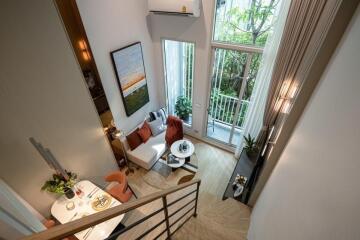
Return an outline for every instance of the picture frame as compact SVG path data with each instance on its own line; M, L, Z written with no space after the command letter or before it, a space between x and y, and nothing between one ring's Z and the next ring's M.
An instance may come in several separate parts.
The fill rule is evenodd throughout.
M149 95L146 76L141 42L137 42L113 51L110 53L115 73L123 102L126 114L129 117L144 106L149 102Z

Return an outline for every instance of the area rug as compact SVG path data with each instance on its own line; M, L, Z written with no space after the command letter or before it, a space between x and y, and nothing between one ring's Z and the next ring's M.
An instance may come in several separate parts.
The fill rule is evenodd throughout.
M146 173L143 177L143 180L148 184L155 188L163 190L168 188L190 180L194 178L197 171L197 166L198 160L196 154L193 154L189 163L183 165L183 167L179 168L174 171L166 164L166 160L164 158L168 152L167 152L158 160L151 170Z

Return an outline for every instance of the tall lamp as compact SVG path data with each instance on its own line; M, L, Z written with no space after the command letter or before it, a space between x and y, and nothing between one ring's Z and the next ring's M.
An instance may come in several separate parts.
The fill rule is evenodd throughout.
M124 146L123 145L123 141L122 143L121 138L125 137L125 135L123 131L116 129L116 130L112 132L112 136L114 139L118 139L120 141L121 149L123 153L123 155L125 159L125 161L127 168L125 172L126 176L127 175L130 173L134 173L134 170L130 167L129 163Z

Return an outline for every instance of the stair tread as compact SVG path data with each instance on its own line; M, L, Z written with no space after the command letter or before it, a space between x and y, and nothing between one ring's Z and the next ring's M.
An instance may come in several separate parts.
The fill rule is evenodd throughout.
M228 199L223 201L208 193L203 193L199 198L199 207L198 216L189 220L178 232L174 234L174 239L220 239L224 240L231 239L246 239L246 236L249 225L249 220L251 209L247 206L233 199Z

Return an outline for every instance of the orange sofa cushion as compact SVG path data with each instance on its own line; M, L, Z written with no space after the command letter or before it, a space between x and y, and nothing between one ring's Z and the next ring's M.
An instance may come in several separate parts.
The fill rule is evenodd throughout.
M151 130L149 124L145 121L143 125L137 132L140 137L141 138L143 143L147 142L147 141L151 136Z
M127 141L131 150L133 150L137 148L138 146L142 144L142 140L140 136L138 134L138 129L136 130L130 134L126 136Z

